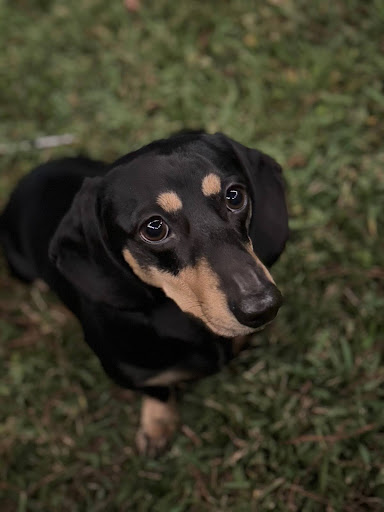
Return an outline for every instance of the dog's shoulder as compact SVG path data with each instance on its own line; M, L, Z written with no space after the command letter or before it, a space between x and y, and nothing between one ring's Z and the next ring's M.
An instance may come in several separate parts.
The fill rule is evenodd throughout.
M55 205L58 197L72 196L76 193L85 177L91 177L105 174L108 166L102 162L89 159L85 157L69 157L56 160L49 161L38 166L20 180L10 197L9 201L4 210L3 217L10 220L14 216L16 212L20 212L20 206L24 205L30 214L30 208L47 208L39 200L47 200Z
M6 257L14 273L29 282L36 278L36 260L41 260L41 253L46 253L45 248L58 223L67 210L85 178L103 175L107 169L107 165L101 162L83 157L70 157L51 161L41 164L23 177L16 186L0 216L0 243L4 248Z

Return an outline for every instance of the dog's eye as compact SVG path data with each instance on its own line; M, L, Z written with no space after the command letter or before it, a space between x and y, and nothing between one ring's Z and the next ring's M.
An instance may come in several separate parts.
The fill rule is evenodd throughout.
M165 221L160 217L154 216L156 217L152 217L141 226L140 230L140 234L143 239L147 242L159 242L163 240L168 236L169 232L169 228Z
M227 189L226 194L226 203L229 210L234 211L238 211L245 207L247 201L247 197L245 191L240 187L236 186L232 186Z

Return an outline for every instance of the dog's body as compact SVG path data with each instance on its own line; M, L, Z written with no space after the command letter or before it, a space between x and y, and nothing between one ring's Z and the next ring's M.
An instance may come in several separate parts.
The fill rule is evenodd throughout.
M85 339L99 358L106 372L121 386L139 390L151 397L143 413L142 426L146 431L142 449L151 445L150 410L157 423L167 421L167 415L175 417L170 407L163 411L157 400L169 403L170 387L181 381L199 378L216 372L233 357L241 340L274 318L281 303L281 297L266 267L271 266L283 250L288 235L286 206L280 168L270 157L245 147L220 134L186 133L156 142L127 155L110 166L83 158L64 159L43 164L20 181L0 219L0 239L12 272L29 283L39 278L47 283L81 322Z

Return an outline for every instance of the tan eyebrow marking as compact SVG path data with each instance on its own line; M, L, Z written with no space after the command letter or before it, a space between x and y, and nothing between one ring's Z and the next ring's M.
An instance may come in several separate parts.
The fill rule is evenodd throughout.
M159 195L156 202L164 210L169 213L178 211L183 207L182 202L179 196L174 192L164 192Z
M202 181L202 191L204 195L208 197L208 196L212 195L217 194L220 192L221 188L221 182L220 177L213 173L211 173L204 177Z

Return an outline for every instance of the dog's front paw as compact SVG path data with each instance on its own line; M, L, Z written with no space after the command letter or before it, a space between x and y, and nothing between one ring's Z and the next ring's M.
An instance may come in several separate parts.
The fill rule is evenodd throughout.
M171 440L167 436L161 437L152 437L146 432L141 428L139 428L136 435L136 446L139 454L153 458L157 457L164 453L168 447Z
M143 401L141 412L141 423L136 435L136 446L139 453L146 456L153 457L157 457L166 451L177 429L179 419L175 404L172 400L165 403L150 397L145 397Z

